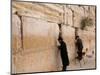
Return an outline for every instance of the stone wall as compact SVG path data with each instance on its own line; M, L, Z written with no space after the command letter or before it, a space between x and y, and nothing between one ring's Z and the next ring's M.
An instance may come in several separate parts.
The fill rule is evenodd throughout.
M87 6L69 5L52 4L46 3L41 3L23 2L13 1L12 6L12 65L13 63L12 67L13 73L39 72L50 71L54 71L61 70L62 65L59 51L57 48L58 43L57 40L59 32L59 30L58 23L62 23L62 31L64 40L66 43L68 49L68 53L70 61L70 63L76 57L75 40L75 27L78 27L78 33L79 35L82 39L84 46L84 52L88 47L89 51L95 50L95 6ZM92 27L88 27L88 29L86 30L81 30L80 27L80 23L81 19L85 16L85 17L90 16L92 19L93 17L94 24Z

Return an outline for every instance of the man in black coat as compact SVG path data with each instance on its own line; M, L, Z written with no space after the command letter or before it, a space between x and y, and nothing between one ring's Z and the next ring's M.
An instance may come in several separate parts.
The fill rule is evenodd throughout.
M77 57L80 61L82 59L82 55L83 45L82 41L79 36L76 36L75 40L76 38L76 45L78 52L77 50L78 57Z
M67 66L69 65L69 61L67 49L66 45L61 36L60 38L59 36L58 40L60 44L61 45L57 47L61 50L60 51L61 57L63 66L62 71L66 71Z

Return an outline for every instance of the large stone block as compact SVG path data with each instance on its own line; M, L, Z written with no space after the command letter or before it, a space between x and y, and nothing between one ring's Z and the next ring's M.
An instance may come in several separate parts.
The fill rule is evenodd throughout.
M12 15L12 51L13 49L12 53L16 53L18 50L19 49L21 48L21 35L20 32L21 34L20 27L21 23L20 19L17 15L13 14Z
M14 68L15 71L13 71L18 73L25 72L35 72L50 71L54 71L58 70L59 65L59 61L60 57L59 52L57 48L57 43L56 43L58 36L58 32L59 30L57 24L53 23L49 23L45 21L33 18L26 17L22 17L23 33L23 49L25 49L21 51L12 57L15 57L13 58Z
M83 49L85 52L87 47L89 49L87 50L93 51L91 50L95 50L96 45L95 44L95 32L91 31L85 31L79 30L78 33L83 42L84 48Z

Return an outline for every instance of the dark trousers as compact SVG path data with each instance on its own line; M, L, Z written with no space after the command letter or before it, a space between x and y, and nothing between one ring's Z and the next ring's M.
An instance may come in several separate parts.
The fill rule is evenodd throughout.
M77 52L78 54L78 59L81 60L82 58L82 51Z
M66 71L67 67L67 65L63 65L62 71Z

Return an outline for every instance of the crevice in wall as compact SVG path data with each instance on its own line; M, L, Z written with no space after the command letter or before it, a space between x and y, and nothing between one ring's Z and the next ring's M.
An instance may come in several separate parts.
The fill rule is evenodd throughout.
M17 11L15 14L19 17L21 23L20 26L20 33L21 39L20 37L21 41L21 49L23 50L24 49L23 44L23 27L22 16L19 15Z

